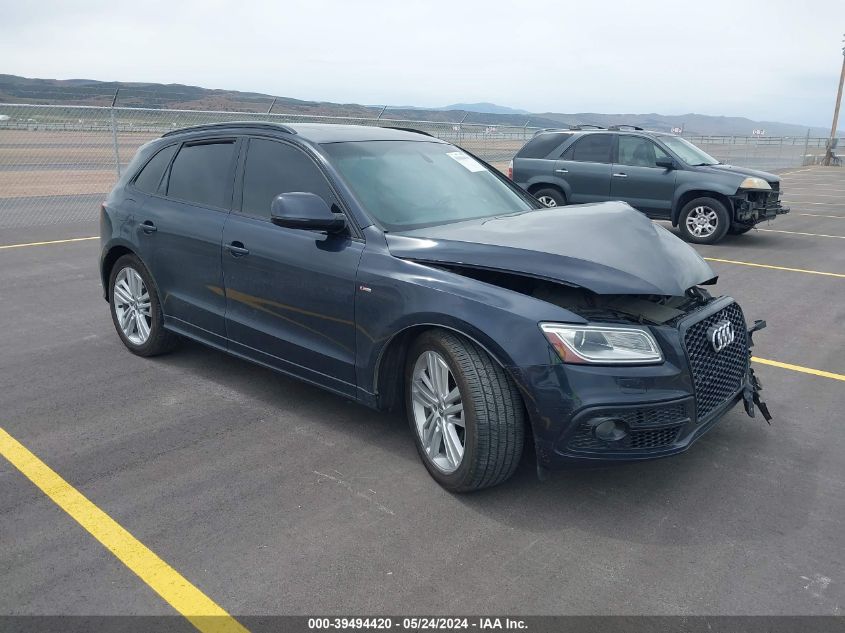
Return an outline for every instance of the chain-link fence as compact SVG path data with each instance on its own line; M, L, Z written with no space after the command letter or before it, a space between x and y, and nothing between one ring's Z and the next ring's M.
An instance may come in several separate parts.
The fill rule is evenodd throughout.
M803 137L707 136L685 136L685 138L724 163L770 171L805 165L819 164L824 159L828 138L811 137L808 135Z
M169 130L204 123L247 120L336 123L414 128L456 144L477 155L502 170L522 145L536 132L535 128L388 119L157 109L119 107L47 106L0 104L0 229L93 221L99 205L139 146ZM784 168L813 162L824 153L826 138L689 137L694 142L723 162L765 169Z

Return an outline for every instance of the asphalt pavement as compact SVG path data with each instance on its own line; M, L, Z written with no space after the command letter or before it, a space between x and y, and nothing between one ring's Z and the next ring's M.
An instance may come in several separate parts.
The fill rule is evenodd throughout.
M191 342L155 360L135 357L123 347L113 328L97 275L97 240L0 249L0 426L219 605L235 616L260 614L497 613L522 614L844 614L845 597L845 381L767 364L756 365L774 421L770 426L736 408L686 454L658 461L559 472L539 483L529 454L512 480L496 488L461 497L447 493L430 478L419 461L406 422ZM719 273L718 293L735 296L749 319L764 318L769 327L755 336L757 357L841 376L845 373L845 170L816 168L787 171L782 185L793 212L756 231L699 250ZM0 614L174 614L175 610L5 459L0 462ZM0 246L97 235L96 213L34 227L0 226Z

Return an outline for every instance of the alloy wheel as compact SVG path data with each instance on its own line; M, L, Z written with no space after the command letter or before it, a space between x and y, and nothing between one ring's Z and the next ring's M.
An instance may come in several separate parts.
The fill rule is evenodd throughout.
M547 207L556 207L557 205L555 199L550 196L540 196L537 200Z
M125 337L134 345L142 345L149 339L152 321L150 294L141 276L134 268L126 267L119 271L115 279L113 294L114 308L118 324Z
M456 471L460 465L464 455L466 436L462 398L458 385L444 358L439 353L429 350L420 355L415 364L412 374L411 395L413 416L416 430L427 458L437 469L446 474Z
M714 234L718 227L718 216L715 210L706 206L699 206L693 208L687 216L685 223L687 229L691 235L701 238L705 238Z

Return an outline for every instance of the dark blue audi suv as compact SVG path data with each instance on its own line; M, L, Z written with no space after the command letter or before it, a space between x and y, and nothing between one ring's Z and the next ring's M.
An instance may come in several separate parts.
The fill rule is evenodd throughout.
M516 470L526 441L533 441L539 474L566 463L654 458L684 451L739 401L753 416L760 386L749 366L751 335L763 322L748 327L741 308L731 297L714 297L703 287L716 281L713 271L692 248L624 203L616 201L549 210L493 168L451 144L416 131L356 126L244 122L206 125L171 132L141 147L102 207L100 271L117 333L130 352L147 357L171 350L182 336L296 377L375 408L405 411L422 461L435 480L451 491L469 491L501 483Z

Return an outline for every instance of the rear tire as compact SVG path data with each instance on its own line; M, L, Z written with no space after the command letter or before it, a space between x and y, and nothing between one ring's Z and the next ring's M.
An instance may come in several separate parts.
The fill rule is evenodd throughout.
M428 330L416 339L409 350L405 371L406 411L420 457L432 477L443 487L454 492L468 492L496 485L508 479L518 466L523 450L525 431L524 407L518 389L502 368L479 346L450 332L442 330ZM459 453L460 459L453 458Z
M125 346L134 354L146 357L158 355L172 350L178 343L177 335L164 329L164 320L155 284L151 275L140 259L133 255L124 255L117 260L112 268L109 278L109 300L112 319L118 334Z
M564 194L558 189L547 187L535 191L533 195L543 204L548 207L552 207L565 206L567 203Z
M682 208L679 218L679 228L682 238L686 241L697 244L713 244L721 240L730 228L730 217L725 205L715 198L702 197L691 200Z

